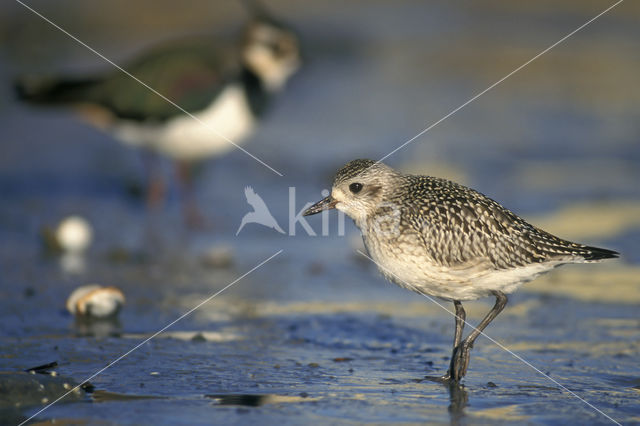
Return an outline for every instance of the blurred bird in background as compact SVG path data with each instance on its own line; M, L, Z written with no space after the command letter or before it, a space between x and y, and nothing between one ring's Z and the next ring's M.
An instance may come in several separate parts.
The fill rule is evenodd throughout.
M181 190L184 218L188 225L200 225L202 220L194 199L193 188L193 172L204 160L224 154L243 142L251 135L274 95L281 91L287 81L300 66L300 51L297 37L289 28L274 18L260 5L253 1L244 1L252 16L244 30L240 46L215 46L212 39L180 41L154 48L123 68L144 83L179 106L174 105L130 76L118 70L78 79L43 76L25 76L16 81L16 90L20 98L32 104L51 106L68 106L78 111L83 118L96 127L110 133L117 139L130 146L142 148L149 154L148 170L147 203L150 207L159 205L165 198L165 183L157 169L157 154L164 155L174 161Z

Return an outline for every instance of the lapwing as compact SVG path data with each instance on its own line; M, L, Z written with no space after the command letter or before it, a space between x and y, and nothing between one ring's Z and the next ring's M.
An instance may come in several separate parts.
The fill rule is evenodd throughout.
M175 161L178 178L183 185L185 219L191 223L199 221L199 216L191 192L193 167L204 160L224 154L245 141L252 133L274 97L300 66L300 51L298 39L293 31L256 4L251 1L252 17L244 29L239 45L231 49L227 46L215 46L215 39L181 40L152 49L122 68L185 110L187 114L127 74L117 70L80 79L72 78L24 77L17 82L16 89L21 98L33 104L72 107L93 125L112 134L116 139L130 146L142 148L154 154L161 154ZM146 201L152 205L163 199L164 190L163 180L151 169Z

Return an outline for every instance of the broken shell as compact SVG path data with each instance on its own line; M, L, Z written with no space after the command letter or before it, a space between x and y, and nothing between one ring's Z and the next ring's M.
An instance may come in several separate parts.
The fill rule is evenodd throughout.
M99 318L106 318L116 315L125 302L125 297L121 290L112 286L105 287L95 284L80 287L73 291L69 297L66 304L67 310L75 315L80 316Z

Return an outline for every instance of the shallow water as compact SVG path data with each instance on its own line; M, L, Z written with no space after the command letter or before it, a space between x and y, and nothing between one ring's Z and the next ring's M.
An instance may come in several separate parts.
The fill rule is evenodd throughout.
M567 266L522 287L486 333L527 362L529 366L484 337L477 342L463 387L453 389L423 379L447 369L454 318L436 303L384 282L369 262L355 251L359 247L357 230L347 222L346 237L336 236L336 215L330 217L331 237L310 237L299 224L293 237L252 224L235 237L242 216L249 210L242 191L249 184L261 195L282 227L288 231L289 187L296 187L295 211L318 199L338 166L355 157L381 157L608 6L603 2L509 6L490 1L467 6L414 2L323 3L312 7L281 0L271 7L297 26L304 42L307 62L246 148L284 174L281 178L237 150L213 162L199 175L198 200L211 228L194 232L183 228L175 187L165 209L148 214L136 193L145 174L137 154L87 126L69 112L30 109L5 97L0 112L2 155L0 159L0 371L15 372L56 360L62 382L78 384L278 251L282 253L91 380L95 390L72 402L55 404L37 416L40 421L118 424L239 423L289 424L294 423L611 423L576 395L620 423L640 423L640 315L640 188L640 156L637 73L640 66L640 8L628 1L386 160L388 164L408 171L450 177L488 194L535 224L561 236L621 251L622 259L604 264ZM171 35L205 30L211 7L200 1L177 14L172 2L154 2L153 17L140 22L138 11L116 2L105 12L99 3L83 6L67 0L71 12L63 14L49 3L33 4L75 34L115 58L123 58L138 47ZM6 82L16 72L97 69L101 62L17 5L4 7L7 31L2 72ZM63 310L66 298L76 286L94 282L121 287L128 300L117 323L79 324ZM84 215L94 226L95 241L86 257L70 272L70 260L43 254L38 232L71 213ZM24 386L24 405L15 411L0 405L3 423L17 423L43 408L37 389ZM212 18L225 33L241 18L241 10L231 9ZM469 321L476 324L490 307L490 299L466 304ZM232 254L231 266L213 267L208 254L212 247ZM309 223L320 234L321 218L310 218Z

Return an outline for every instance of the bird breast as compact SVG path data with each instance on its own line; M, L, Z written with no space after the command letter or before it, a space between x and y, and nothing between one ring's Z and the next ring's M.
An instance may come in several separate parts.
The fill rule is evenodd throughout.
M231 85L222 91L218 97L205 109L191 115L183 114L175 117L163 124L136 123L131 121L120 124L115 130L116 137L131 145L149 148L177 160L193 161L222 154L234 148L234 144L240 144L253 130L255 123L255 117L251 111L247 97L240 85Z

